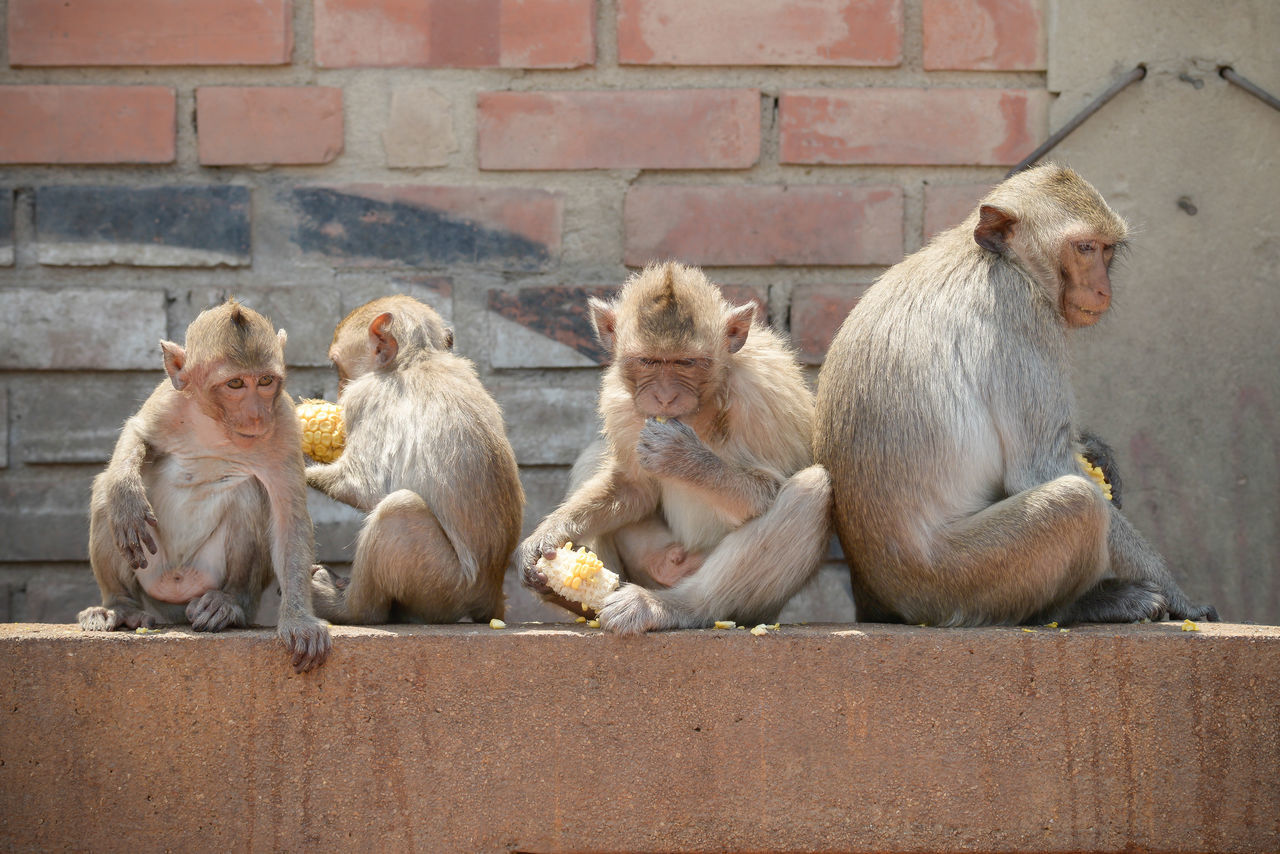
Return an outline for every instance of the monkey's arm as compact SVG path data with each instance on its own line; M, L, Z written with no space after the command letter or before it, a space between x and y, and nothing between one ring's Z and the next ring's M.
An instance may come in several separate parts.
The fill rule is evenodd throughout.
M585 481L551 514L546 518L520 547L519 560L522 582L541 593L547 592L545 581L535 567L536 562L546 551L557 548L567 541L579 541L610 532L640 520L656 511L659 498L656 482L638 482L621 469L614 461Z
M708 500L740 523L761 515L773 504L783 479L780 474L726 460L718 455L701 440L693 429L678 421L659 422L650 418L641 432L636 454L642 466L655 475L680 481L705 493Z
M307 506L303 465L299 437L290 430L280 433L279 467L259 475L268 494L271 514L271 559L282 592L277 623L277 633L289 648L295 672L305 672L323 664L332 649L328 625L314 615L311 599L311 566L314 561L314 533ZM293 419L291 405L286 417ZM281 413L276 416L283 419L287 414Z
M95 502L105 509L114 541L134 570L148 567L147 552L155 554L158 548L151 532L158 524L147 496L142 477L142 467L150 450L147 434L147 426L155 417L144 404L144 409L125 423L108 466L95 483Z
M370 511L373 505L367 498L369 491L360 475L356 466L349 461L355 457L348 452L333 463L310 465L305 468L305 479L307 485L320 491L333 499L366 512Z
M1178 619L1201 619L1216 622L1219 618L1215 608L1208 604L1194 605L1180 588L1169 571L1162 556L1145 540L1118 508L1112 505L1107 542L1111 563L1111 571L1117 578L1148 581L1158 586L1166 601L1170 618Z

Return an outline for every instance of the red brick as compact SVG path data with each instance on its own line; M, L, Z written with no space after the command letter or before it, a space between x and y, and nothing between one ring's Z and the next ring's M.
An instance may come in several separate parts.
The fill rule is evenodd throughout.
M924 201L923 239L925 243L938 233L962 222L977 206L979 202L992 188L994 184L964 184L960 185L929 185L925 186Z
M887 265L902 258L903 197L900 187L822 185L725 187L689 186L638 186L628 191L624 207L625 263L634 266L668 258L710 266L762 265Z
M781 162L789 163L844 164L1013 165L1032 150L1046 134L1049 95L1045 90L868 88L844 90L801 90L784 92L781 97Z
M171 163L175 158L176 109L174 89L154 86L0 86L0 163L85 164L116 163Z
M895 66L901 63L903 34L903 0L620 0L618 14L618 51L620 64L659 65L794 65Z
M1046 68L1047 54L1044 0L923 0L923 41L924 67L929 70L1042 70Z
M478 96L478 155L481 169L570 169L637 168L679 169L748 168L758 160L760 145L760 93L753 89L694 90L680 89L648 91L496 92Z
M287 0L71 0L9 0L9 58L13 66L105 65L110 66L158 65L277 65L290 63L292 48L292 4Z
M343 94L339 87L201 87L196 90L199 163L208 166L266 164L321 164L333 160L343 149Z
M867 288L867 284L800 284L793 289L790 313L790 328L791 338L802 361L807 364L821 364L835 334Z
M595 53L594 32L595 0L360 0L315 0L315 61L322 67L449 67L572 68L593 64Z

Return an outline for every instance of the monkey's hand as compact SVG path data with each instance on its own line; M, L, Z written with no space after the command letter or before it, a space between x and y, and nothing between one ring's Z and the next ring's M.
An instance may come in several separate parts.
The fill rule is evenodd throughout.
M678 478L687 477L697 471L704 469L707 463L713 463L719 459L702 441L691 427L673 419L662 422L649 418L642 429L636 451L641 466L652 474Z
M523 585L545 597L553 593L544 573L537 567L538 560L544 556L551 560L555 558L558 547L569 539L567 535L561 536L552 531L545 533L539 529L522 543L519 550L519 558L520 578Z
M319 618L306 614L299 614L281 619L277 627L277 633L291 653L294 670L298 673L307 672L323 664L331 652L332 644L328 624Z
M144 569L148 566L147 553L155 554L159 550L152 533L158 523L144 489L120 484L108 493L107 502L110 509L110 524L115 544L126 558L131 568L135 570Z

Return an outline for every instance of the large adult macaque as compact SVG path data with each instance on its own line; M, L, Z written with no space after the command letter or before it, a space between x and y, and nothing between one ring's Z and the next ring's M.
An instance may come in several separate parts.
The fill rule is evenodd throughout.
M1108 268L1125 241L1127 227L1090 185L1069 169L1049 164L1017 175L997 186L966 220L886 272L848 316L831 346L819 378L814 456L831 472L835 526L850 565L858 620L965 625L1058 621L1124 622L1164 616L1217 619L1214 608L1189 602L1155 551L1079 468L1075 403L1069 376L1067 333L1097 323L1112 301Z
M277 626L299 672L321 665L330 653L329 627L311 611L310 574L314 549L312 524L307 510L299 427L291 399L285 391L284 330L276 332L266 318L233 300L203 312L188 326L184 346L162 340L163 361L168 376L124 426L107 469L94 480L91 503L90 560L104 602L78 614L84 630L130 629L186 620L198 632L248 625L273 574L283 590Z
M731 307L699 270L669 262L633 275L611 304L593 299L589 308L600 342L613 358L602 379L599 403L606 445L588 451L590 473L520 547L523 583L555 601L535 561L569 541L593 546L613 539L623 576L655 586L626 583L607 598L598 617L603 627L623 634L655 629L706 626L719 619L755 622L770 621L810 577L824 553L829 536L829 485L826 471L809 463L813 402L793 354L772 331L754 322L754 305ZM652 577L665 561L680 566L660 579Z
M482 622L504 615L503 574L520 535L524 498L513 450L505 434L500 408L480 383L471 362L450 352L453 336L433 309L409 296L379 298L351 312L336 328L329 354L340 375L339 397L347 430L345 449L336 462L306 468L307 483L332 497L368 513L358 539L349 585L320 567L311 578L317 614L339 623L376 623L395 621L454 622L466 616Z

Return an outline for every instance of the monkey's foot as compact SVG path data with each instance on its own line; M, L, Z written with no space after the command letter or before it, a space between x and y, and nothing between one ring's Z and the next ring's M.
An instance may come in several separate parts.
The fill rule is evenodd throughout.
M112 631L118 629L133 630L139 628L153 628L157 623L156 618L140 609L119 606L111 609L101 606L92 606L81 611L78 615L78 622L83 631Z
M298 615L281 619L277 627L277 634L283 640L291 655L292 664L296 672L300 673L309 671L323 664L331 652L332 644L328 625L323 621L309 615Z
M192 600L186 605L186 615L194 631L216 632L228 627L243 626L247 625L247 620L243 610L233 597L221 590L211 590Z
M625 584L606 598L598 616L602 628L620 634L640 634L653 630L678 627L679 623L677 615L654 592L633 584Z
M1183 599L1180 603L1169 605L1169 618L1177 620L1188 619L1195 621L1218 622L1220 618L1214 606L1210 604L1195 605Z
M653 555L648 556L643 568L654 582L665 587L671 587L685 577L692 574L700 568L705 558L703 554L689 554L682 545L677 543L669 546Z
M1165 598L1157 585L1147 581L1134 581L1112 578L1101 581L1068 607L1061 622L1085 622L1112 623L1139 622L1145 620L1158 621L1168 613L1168 606Z

